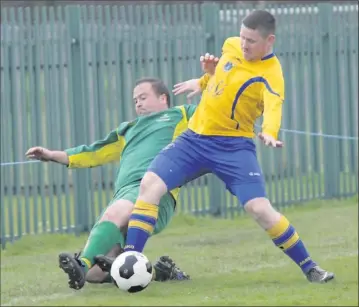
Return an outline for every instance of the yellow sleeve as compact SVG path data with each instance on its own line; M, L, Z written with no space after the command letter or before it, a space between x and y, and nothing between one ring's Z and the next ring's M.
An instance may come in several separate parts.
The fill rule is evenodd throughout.
M206 73L206 74L203 75L199 80L199 84L202 91L206 88L207 85L209 80L211 77L210 75Z
M124 137L118 133L118 129L112 131L103 139L95 142L90 145L82 145L72 148L65 150L69 158L69 168L89 168L99 166L108 163L120 160L121 156L125 143Z
M262 93L262 97L264 104L262 131L264 133L270 135L276 139L277 139L281 124L282 114L282 107L284 100L285 88L283 76L281 72L279 73L272 74L265 77L265 87Z

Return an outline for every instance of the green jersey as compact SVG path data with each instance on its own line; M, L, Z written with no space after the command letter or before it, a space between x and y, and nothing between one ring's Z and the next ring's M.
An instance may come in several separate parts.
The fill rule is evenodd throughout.
M83 145L65 150L69 158L69 168L87 168L99 166L111 162L120 161L115 184L115 192L126 186L135 182L140 182L150 164L157 154L188 128L188 121L196 109L196 105L183 105L147 115L138 117L132 121L122 123L119 127L108 134L105 139L97 141L90 145ZM178 194L178 188L172 193L176 200Z

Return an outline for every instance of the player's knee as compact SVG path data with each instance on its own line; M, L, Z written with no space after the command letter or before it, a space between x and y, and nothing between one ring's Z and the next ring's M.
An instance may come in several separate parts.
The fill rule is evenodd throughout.
M149 202L158 204L161 198L167 191L167 187L164 181L156 174L152 172L147 172L142 179L139 194L139 198L144 199Z
M272 206L268 199L263 197L259 197L261 198L255 198L250 200L245 204L244 208L262 227L266 229L271 227L279 220L280 216L280 215Z
M121 228L126 227L129 221L134 205L132 202L125 200L118 200L112 204L108 207L107 207L100 220L101 222L108 221L112 222L113 223L119 228Z

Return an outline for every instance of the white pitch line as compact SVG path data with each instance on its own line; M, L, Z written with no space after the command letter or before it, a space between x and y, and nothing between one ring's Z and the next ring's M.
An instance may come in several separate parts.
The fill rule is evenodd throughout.
M43 301L48 301L60 299L66 299L71 297L75 295L74 293L53 293L55 294L40 296L24 296L15 298L4 304L1 305L4 306L23 306L23 304L35 303L39 303Z

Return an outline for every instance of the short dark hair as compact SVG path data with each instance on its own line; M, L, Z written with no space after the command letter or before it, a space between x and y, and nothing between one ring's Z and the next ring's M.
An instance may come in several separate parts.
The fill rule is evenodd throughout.
M150 77L147 77L139 79L135 82L135 86L137 86L144 83L150 83L154 91L158 96L163 95L165 95L167 99L167 104L169 108L170 106L170 95L169 91L167 87L161 79Z
M247 28L254 30L258 30L261 34L262 36L266 38L267 36L271 34L275 34L276 26L276 22L275 18L272 14L267 11L263 10L255 10L248 15L243 19L242 24Z

